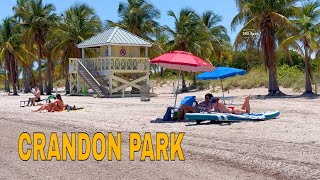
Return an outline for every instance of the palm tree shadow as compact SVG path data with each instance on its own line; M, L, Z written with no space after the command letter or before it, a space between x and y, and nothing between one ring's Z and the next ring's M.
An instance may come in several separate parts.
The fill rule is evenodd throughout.
M284 95L278 96L262 95L257 95L251 96L255 99L264 99L262 100L269 99L289 99L287 98L292 99L298 98L311 99L316 99L320 98L320 95L316 94L302 94L300 95Z

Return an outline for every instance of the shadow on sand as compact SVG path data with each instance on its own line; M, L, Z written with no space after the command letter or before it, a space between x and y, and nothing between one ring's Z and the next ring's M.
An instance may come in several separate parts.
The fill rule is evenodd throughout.
M165 121L161 118L157 118L156 120L151 120L150 123L186 123L190 121L184 120L177 120Z
M191 126L206 125L219 125L223 126L226 125L230 125L234 123L240 123L240 121L206 121L202 122L199 124L195 122L191 122L186 120L178 120L164 121L163 119L159 118L155 119L157 120L151 120L150 123L189 123L185 125L187 126Z
M277 96L261 95L253 95L252 97L255 99L281 99L294 98L292 99L297 98L312 99L316 99L320 98L320 95L316 94L303 94L299 95L285 95Z

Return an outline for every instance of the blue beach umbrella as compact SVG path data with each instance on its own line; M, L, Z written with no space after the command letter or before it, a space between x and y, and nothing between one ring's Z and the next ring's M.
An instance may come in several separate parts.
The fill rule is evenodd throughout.
M235 68L227 67L218 67L214 70L209 72L205 72L200 74L196 76L197 79L202 80L214 80L219 79L221 80L221 84L223 95L224 98L223 86L222 83L222 79L229 78L227 77L232 77L238 75L243 75L247 72L244 70Z

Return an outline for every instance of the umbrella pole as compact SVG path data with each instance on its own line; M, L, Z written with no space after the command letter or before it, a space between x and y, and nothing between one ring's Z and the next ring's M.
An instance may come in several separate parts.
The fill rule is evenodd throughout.
M179 82L181 74L181 66L180 69L178 79L177 87L175 92L175 96L174 109L174 111L176 107L177 95L178 90L179 86Z

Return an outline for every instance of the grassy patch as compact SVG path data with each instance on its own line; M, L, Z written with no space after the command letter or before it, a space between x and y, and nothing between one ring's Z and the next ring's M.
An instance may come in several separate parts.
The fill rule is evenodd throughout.
M268 87L268 75L266 69L262 66L258 66L260 67L255 67L250 70L246 75L229 78L223 80L223 84L224 90L228 90L238 88L244 89L248 89L262 87ZM295 67L290 67L286 65L277 68L278 80L279 86L281 86L287 88L292 88L295 90L303 90L304 88L305 74L301 70L294 66ZM214 80L216 81L212 81L212 86L214 87L221 86L221 84L220 80ZM315 79L319 84L320 80L320 75L319 73L315 73Z
M65 79L62 79L58 80L53 83L53 87L56 88L54 87L62 88L60 87L65 87Z

